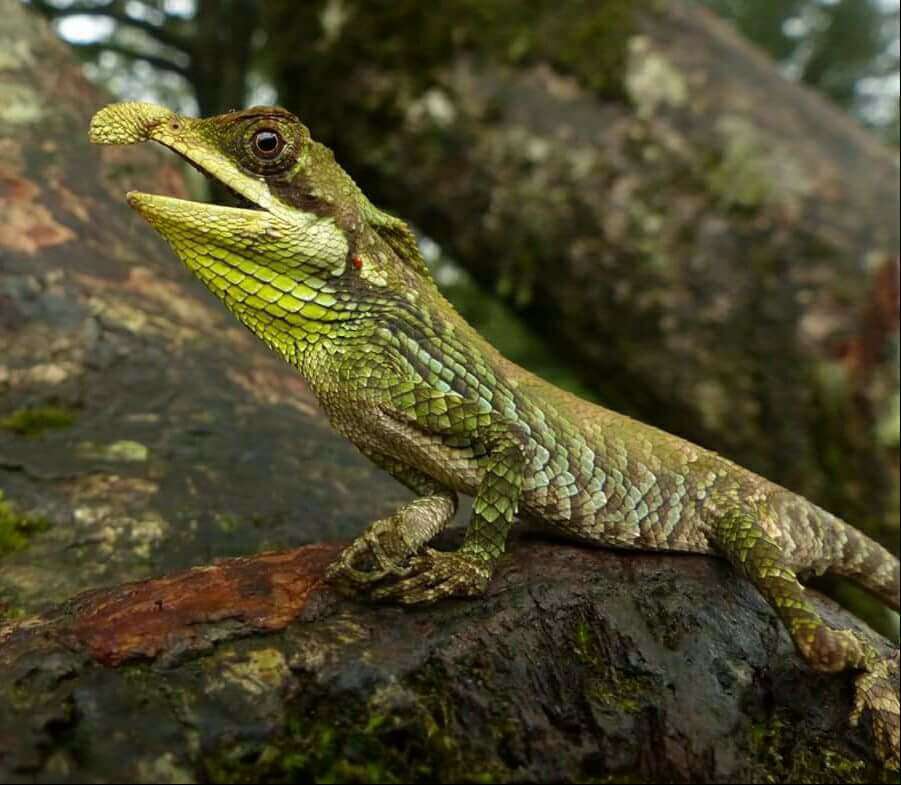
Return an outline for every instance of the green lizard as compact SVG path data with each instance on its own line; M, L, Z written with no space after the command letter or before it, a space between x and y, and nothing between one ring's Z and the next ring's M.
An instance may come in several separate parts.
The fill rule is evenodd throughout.
M701 447L563 392L505 359L459 316L436 288L407 224L377 209L297 118L281 108L259 107L205 119L186 118L148 103L108 105L94 116L89 136L99 144L126 144L151 140L162 143L238 196L241 208L131 192L127 200L169 243L178 256L247 328L301 372L335 427L372 460L418 495L389 518L374 522L329 569L330 579L369 598L411 604L482 595L489 583L517 514L537 519L580 542L631 549L683 551L723 556L756 585L786 626L800 655L817 671L856 671L853 722L868 710L879 750L888 763L898 766L899 710L896 655L885 659L853 632L829 629L806 598L796 574L832 572L852 578L891 607L899 608L899 559L850 526L806 500ZM461 548L441 553L426 546L455 516L458 492L474 496L473 513Z

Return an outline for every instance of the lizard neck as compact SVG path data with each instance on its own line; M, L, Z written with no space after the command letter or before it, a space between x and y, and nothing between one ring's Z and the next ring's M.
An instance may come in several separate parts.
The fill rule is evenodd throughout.
M242 301L226 297L225 304L248 329L288 362L298 368L305 377L309 375L306 360L317 348L336 347L371 334L372 329L368 315L370 310L348 291L344 290L334 281L328 281L320 277L319 271L301 265L291 270L292 287L289 292L278 291L276 279Z
M443 392L453 392L469 400L482 399L489 404L499 383L496 374L496 360L499 356L456 311L436 288L419 291L416 297L399 297L378 325L377 339L398 358L412 376L421 378L424 382Z

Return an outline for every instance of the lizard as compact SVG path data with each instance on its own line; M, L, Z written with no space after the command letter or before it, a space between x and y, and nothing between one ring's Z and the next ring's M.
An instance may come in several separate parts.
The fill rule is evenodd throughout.
M799 655L817 672L854 672L853 725L867 712L878 752L888 765L899 767L898 651L885 657L854 631L829 628L809 600L798 576L830 572L849 577L896 611L899 607L899 559L855 528L802 497L702 447L561 390L504 358L444 299L421 255L415 235L406 222L374 206L325 146L313 140L306 125L284 108L261 106L207 118L191 118L149 103L123 102L100 109L91 120L89 139L99 144L161 143L234 194L237 207L129 191L127 201L169 244L178 257L250 331L300 372L334 427L372 461L414 492L416 498L368 527L329 567L327 577L345 590L368 599L418 606L449 597L478 597L486 591L517 516L533 519L578 542L621 549L681 551L722 557L756 586L785 626ZM457 551L437 551L428 545L455 517L460 493L474 497L471 519Z

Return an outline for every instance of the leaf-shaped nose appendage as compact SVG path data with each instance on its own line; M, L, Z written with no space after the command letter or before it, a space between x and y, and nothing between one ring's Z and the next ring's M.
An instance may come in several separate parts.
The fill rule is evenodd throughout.
M143 102L123 102L109 105L97 112L92 118L89 131L89 138L91 142L99 144L130 144L147 141L152 130L176 115L165 107Z

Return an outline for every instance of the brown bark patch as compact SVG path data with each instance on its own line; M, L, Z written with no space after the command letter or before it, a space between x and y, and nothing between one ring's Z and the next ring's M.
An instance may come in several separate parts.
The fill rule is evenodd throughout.
M896 256L885 259L876 270L868 300L861 318L858 332L840 349L840 354L851 372L866 380L881 363L887 342L899 331L899 320L901 320L901 284L898 279L901 274L901 257Z
M26 179L0 171L0 210L3 214L4 219L0 226L0 247L33 255L43 248L67 242L75 238L75 234L67 227L57 222L46 207L36 202L40 194L40 188Z
M247 633L280 630L298 617L322 588L325 568L339 551L336 545L314 545L283 552L225 560L212 566L200 567L154 580L90 592L75 599L69 606L72 615L71 636L100 663L115 666L129 660L154 658L164 652L191 650L205 647L204 631L207 625L231 621L246 629Z

